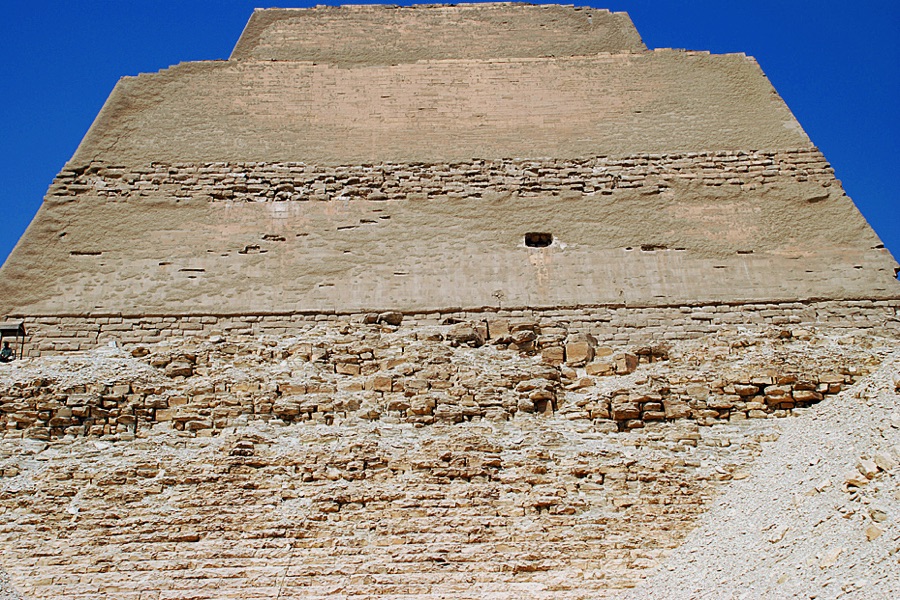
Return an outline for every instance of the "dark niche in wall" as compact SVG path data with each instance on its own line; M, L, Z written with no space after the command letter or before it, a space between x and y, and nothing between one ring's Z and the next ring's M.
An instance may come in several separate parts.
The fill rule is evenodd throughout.
M525 245L528 247L547 247L551 245L553 241L553 237L551 233L539 232L530 232L525 234L524 239Z

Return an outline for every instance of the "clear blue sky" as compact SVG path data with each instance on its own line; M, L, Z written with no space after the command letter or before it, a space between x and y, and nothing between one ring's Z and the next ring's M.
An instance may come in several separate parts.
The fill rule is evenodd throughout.
M708 50L715 53L744 52L755 57L815 144L823 150L847 191L895 257L900 257L900 187L894 180L900 172L900 2L893 0L842 2L827 0L598 0L587 5L629 12L647 46ZM96 0L71 1L7 0L3 1L0 64L0 207L0 254L4 260L33 217L53 177L73 153L119 77L158 70L179 62L227 58L257 1Z

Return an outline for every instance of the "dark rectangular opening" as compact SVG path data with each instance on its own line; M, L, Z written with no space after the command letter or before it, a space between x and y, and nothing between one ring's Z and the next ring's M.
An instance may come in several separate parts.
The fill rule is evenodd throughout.
M527 247L547 247L551 245L553 241L553 237L551 233L539 232L530 232L525 234L524 242Z

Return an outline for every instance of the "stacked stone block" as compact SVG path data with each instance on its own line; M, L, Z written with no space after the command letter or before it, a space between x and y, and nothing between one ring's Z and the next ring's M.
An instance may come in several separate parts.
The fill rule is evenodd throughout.
M219 337L134 346L130 353L134 361L152 368L140 375L109 382L71 385L45 378L0 389L0 427L6 435L48 440L71 436L133 435L165 423L176 430L210 436L251 421L339 425L357 420L410 424L416 427L484 421L501 422L536 415L589 423L600 431L626 431L657 422L688 420L704 425L789 415L841 391L878 362L867 354L829 358L758 358L739 370L727 369L726 357L756 356L754 346L763 342L779 348L796 342L802 348L819 334L795 325L759 326L742 335L730 330L722 347L709 351L716 368L703 373L682 357L670 363L671 342L639 346L603 346L589 333L567 333L561 322L521 319L478 321L412 328L373 323L321 322L308 326L302 336L266 333L257 339ZM232 369L256 369L260 372L236 378ZM864 335L877 335L874 330L851 329ZM715 333L702 338L712 346ZM644 377L621 379L635 373Z

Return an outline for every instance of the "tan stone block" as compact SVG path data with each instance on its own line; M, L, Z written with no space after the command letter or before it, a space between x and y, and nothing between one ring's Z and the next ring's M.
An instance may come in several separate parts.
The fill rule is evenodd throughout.
M758 386L751 385L735 384L733 385L734 393L740 396L752 396L756 394L759 390Z
M712 409L719 410L729 410L734 408L736 402L740 402L740 396L733 394L724 394L720 395L712 395L707 398L707 406Z
M566 364L574 366L581 366L591 361L594 357L594 348L589 341L574 341L572 342L567 342L565 346L565 360Z
M641 411L636 403L626 402L613 402L611 406L611 415L614 420L619 421L637 419L641 416Z
M488 330L490 338L494 339L506 337L510 334L509 324L509 320L505 319L488 320Z
M615 352L613 348L608 347L604 346L599 347L595 348L595 358L597 359L612 356Z
M544 363L549 365L558 366L565 362L566 352L564 348L560 346L550 346L542 349L541 356Z
M391 392L393 387L393 377L389 375L375 375L373 379L373 390L381 392Z
M662 411L643 411L641 418L645 421L661 421L666 419L666 413Z
M335 365L335 372L339 374L355 376L360 374L360 367L358 364L346 363L339 363Z
M638 356L630 353L620 353L613 356L616 367L616 373L620 375L625 374L629 374L633 372L637 369L639 362Z
M689 417L691 414L691 410L688 404L677 399L664 398L663 401L664 409L666 418L671 419L681 419Z
M409 411L416 415L431 415L433 412L436 405L435 399L426 395L414 396L410 401Z
M611 375L615 373L616 367L615 363L610 360L595 360L585 365L585 371L588 375L595 376Z
M797 390L792 393L793 399L798 402L816 402L822 400L823 397L821 393L815 391L809 390Z

